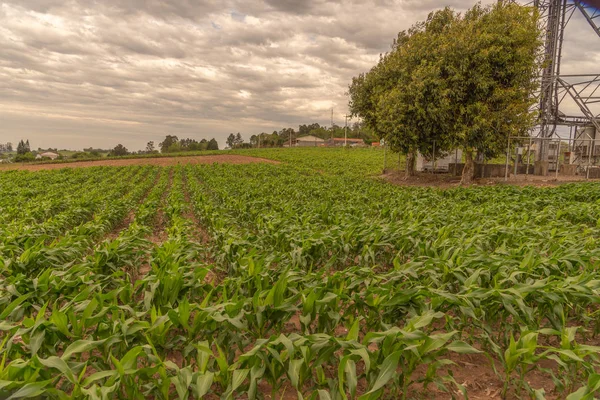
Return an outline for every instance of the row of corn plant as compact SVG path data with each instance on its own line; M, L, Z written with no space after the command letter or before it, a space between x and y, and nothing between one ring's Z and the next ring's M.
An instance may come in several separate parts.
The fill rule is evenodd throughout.
M115 238L96 245L85 258L44 264L28 277L5 262L0 307L0 397L99 398L273 398L290 392L299 398L338 399L415 398L444 391L448 397L469 396L470 390L452 377L464 352L488 361L499 377L503 398L594 398L599 390L597 332L598 275L597 224L599 189L589 183L551 189L496 187L444 191L398 188L374 181L313 170L308 157L301 165L190 166L174 168L171 188L161 204L160 199L168 184L165 170L153 188L151 177L139 184L127 205L136 212L133 222ZM143 239L160 207L166 215L167 240L154 245ZM553 386L553 393L529 383L532 373L544 374ZM150 271L135 282L124 271L132 271L149 261ZM210 234L209 243L194 243L197 221ZM149 192L137 207L131 202ZM191 210L197 220L185 220Z

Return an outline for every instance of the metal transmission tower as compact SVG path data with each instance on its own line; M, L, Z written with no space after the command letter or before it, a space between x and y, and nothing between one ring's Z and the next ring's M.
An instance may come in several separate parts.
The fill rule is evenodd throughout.
M541 84L538 104L540 115L538 137L543 139L560 138L557 126L565 126L575 130L575 136L586 135L588 140L596 139L595 134L600 131L600 111L593 108L600 103L600 74L589 74L565 75L561 74L561 62L565 29L575 12L579 10L598 36L600 36L600 13L597 9L578 0L534 0L533 5L538 8L545 33L544 44L544 67L541 73ZM541 140L537 157L538 161L548 161L550 140ZM600 150L594 156L600 156ZM578 143L575 137L573 143ZM593 155L590 151L588 157Z
M577 8L581 11L588 22L597 34L600 36L600 12L597 7L592 6L584 3L579 0L575 0L574 3Z

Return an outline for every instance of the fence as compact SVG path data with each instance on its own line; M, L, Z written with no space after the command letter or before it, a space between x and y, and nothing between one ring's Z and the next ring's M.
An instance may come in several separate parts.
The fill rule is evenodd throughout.
M537 176L560 178L565 177L576 180L581 179L600 179L600 140L588 134L584 132L567 138L512 137L507 140L505 155L490 159L481 158L475 160L475 176L481 178L491 178L518 179ZM432 173L448 173L460 176L464 167L464 156L461 150L457 149L448 153L441 157L430 159L423 157L417 162L417 170Z
M564 138L553 137L549 138L517 137L509 138L504 163L505 180L508 180L511 175L518 177L523 175L548 176L553 176L557 179L561 177L576 177L588 179L600 178L600 140L585 134L580 134L574 137Z

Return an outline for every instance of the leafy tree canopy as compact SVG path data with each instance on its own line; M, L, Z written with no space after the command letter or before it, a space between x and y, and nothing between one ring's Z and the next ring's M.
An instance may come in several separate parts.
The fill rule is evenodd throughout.
M436 152L448 151L458 146L466 152L467 164L463 173L463 181L467 183L472 179L473 169L472 161L474 152L481 152L492 158L502 152L510 135L525 135L533 124L536 117L530 111L537 83L536 79L539 63L537 52L541 43L536 9L506 2L499 2L489 7L477 5L462 16L448 8L430 14L426 21L416 24L407 31L400 32L392 47L369 72L353 78L349 88L351 114L359 116L380 138L384 138L393 150L407 154L407 175L413 171L415 152L431 155L434 141Z

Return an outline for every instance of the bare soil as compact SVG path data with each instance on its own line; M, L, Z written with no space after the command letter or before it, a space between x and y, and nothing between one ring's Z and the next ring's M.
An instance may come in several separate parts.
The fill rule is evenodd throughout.
M422 173L418 173L414 176L406 179L404 175L404 171L392 171L384 174L379 177L381 179L395 185L411 187L430 187L444 189L456 188L461 186L460 182L461 180L460 176L456 176L444 173L440 174ZM568 183L581 182L586 182L585 176L556 176L552 174L548 176L524 175L510 176L507 181L503 178L482 178L474 180L472 186L512 185L517 186L552 187Z
M262 158L239 155L225 155L188 156L176 157L142 158L124 159L101 160L47 164L12 164L0 166L0 171L5 170L27 170L31 171L48 170L66 168L79 168L99 166L122 166L145 165L168 166L183 164L207 164L220 163L237 164L262 163L279 164L279 162Z

